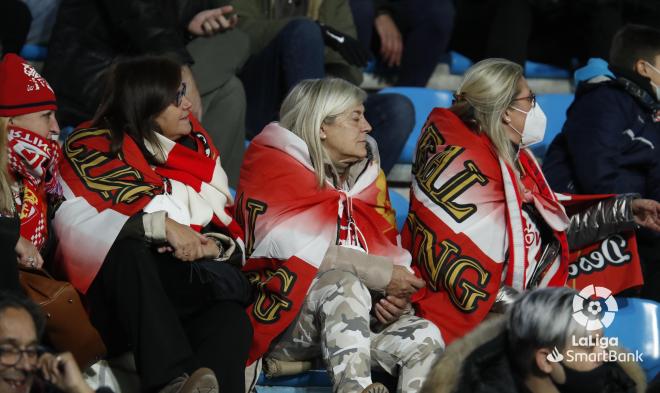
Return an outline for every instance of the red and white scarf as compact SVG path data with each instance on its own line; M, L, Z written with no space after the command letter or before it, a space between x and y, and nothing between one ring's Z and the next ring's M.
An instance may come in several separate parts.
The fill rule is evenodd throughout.
M61 149L56 141L49 140L29 130L11 125L8 128L8 153L10 170L16 180L21 182L21 187L17 201L17 208L19 212L21 236L31 241L38 249L42 248L48 239L48 202L58 198L62 196L62 190L57 180L58 166L61 156Z
M159 146L146 146L154 153L159 164L153 167L147 161L134 141L129 137L125 136L119 156L110 154L110 131L106 129L79 129L68 137L64 150L65 159L61 167L61 178L66 200L57 211L54 221L54 226L59 238L58 258L65 274L75 287L84 293L92 282L108 252L128 218L141 211L165 210L177 219L198 230L211 224L217 228L226 230L242 245L242 231L233 219L230 210L233 201L228 188L226 175L220 164L220 158L209 136L196 119L190 116L193 129L190 135L183 138L192 138L196 148L192 149L158 135Z
M392 208L388 197L386 181L377 161L371 161L349 190L337 190L329 181L324 188L319 189L307 146L301 138L272 122L252 141L244 159L237 196L237 219L243 227L246 235L246 245L249 258L243 269L258 289L257 300L248 310L254 329L254 337L249 362L256 360L267 350L272 339L279 335L295 318L315 274L331 244L352 243L368 250L369 254L387 256L398 264L409 266L410 254L400 247ZM351 223L351 230L340 231L338 223Z

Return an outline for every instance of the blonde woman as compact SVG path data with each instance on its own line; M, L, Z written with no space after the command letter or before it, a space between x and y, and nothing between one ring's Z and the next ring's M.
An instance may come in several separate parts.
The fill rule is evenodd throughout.
M424 284L408 270L411 255L400 247L384 176L380 168L377 146L369 134L371 127L364 117L364 92L346 81L331 79L304 80L292 90L282 105L279 123L271 123L252 141L243 163L237 196L238 218L245 230L249 258L244 269L259 291L250 313L255 333L249 361L254 361L265 354L267 366L274 363L270 360L290 361L311 360L321 356L325 362L336 392L388 392L382 384L371 382L371 367L375 365L391 374L399 375L398 391L418 393L430 368L442 351L443 345L436 327L411 313L408 298Z
M9 265L10 261L31 268L41 268L44 262L42 255L47 255L53 243L53 238L49 232L50 216L52 204L60 195L61 191L57 182L57 166L61 155L59 145L51 137L59 133L59 127L55 118L56 102L54 93L46 81L23 59L13 54L7 54L0 64L0 118L2 129L0 147L0 214L2 218L2 243L8 242L14 245L13 251L2 255L16 255L16 259L12 258L3 258L3 264ZM2 274L3 278L14 282L16 266L6 266L12 273Z
M415 270L428 283L413 301L420 315L435 322L447 343L464 335L481 322L492 309L504 286L520 291L528 288L565 285L568 277L569 251L580 249L619 231L632 229L637 224L660 230L660 203L627 196L612 198L598 197L599 202L569 219L557 196L549 188L538 165L527 148L543 140L547 119L526 81L521 66L504 59L487 59L476 64L469 69L457 91L454 105L448 109L436 108L431 112L418 142L414 164L410 211L403 235L403 245L411 251ZM631 263L620 266L626 272L639 267ZM612 282L626 277L621 272Z

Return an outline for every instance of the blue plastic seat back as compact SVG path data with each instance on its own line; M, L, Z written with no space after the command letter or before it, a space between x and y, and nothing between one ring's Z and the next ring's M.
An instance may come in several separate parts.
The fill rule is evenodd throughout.
M25 44L21 49L20 56L26 60L31 61L43 61L46 59L48 51L47 47L45 46L33 44Z
M390 87L382 89L379 93L397 93L406 96L412 101L415 111L415 124L412 132L406 141L405 146L399 158L398 162L407 164L412 163L413 156L417 141L421 132L421 129L432 109L436 107L447 107L451 106L454 92L417 87Z
M618 309L611 325L605 329L605 334L610 337L618 337L619 345L634 353L636 350L643 353L641 365L645 372L648 381L652 380L660 370L660 304L650 300L634 298L617 298Z
M527 60L525 64L524 71L526 78L567 79L572 76L568 70L551 65ZM457 52L451 51L449 59L449 65L451 74L457 75L461 75L465 73L469 67L473 66L473 61L467 57Z
M409 207L409 201L403 196L398 192L389 189L389 195L392 206L395 211L396 220L397 224L397 229L400 233L407 217Z
M573 94L560 93L537 94L537 101L542 108L547 118L547 123L545 136L543 141L539 144L533 146L532 150L536 156L542 158L550 144L561 131L566 119L566 111L573 101L574 97Z

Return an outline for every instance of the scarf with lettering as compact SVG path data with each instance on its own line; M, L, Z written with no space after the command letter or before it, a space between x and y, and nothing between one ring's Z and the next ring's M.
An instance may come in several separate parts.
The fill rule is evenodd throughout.
M48 203L62 197L62 190L57 180L58 166L62 153L57 141L49 140L31 131L9 124L8 131L8 155L10 169L15 179L21 183L21 188L17 202L19 212L21 236L31 241L38 249L42 249L48 238Z
M128 136L124 137L120 153L114 156L110 151L110 130L90 128L77 130L69 136L65 145L61 174L66 201L59 208L54 220L54 225L59 237L59 257L64 272L75 287L84 293L92 282L108 252L128 218L141 211L149 212L163 210L172 218L197 230L211 224L217 229L226 231L242 246L242 231L233 219L230 210L233 200L228 187L226 175L220 164L220 157L209 136L196 119L190 115L192 132L175 143L157 133L158 146L153 146L145 142L146 146L155 156L157 165L150 165L133 139ZM191 139L193 148L182 145L184 138Z

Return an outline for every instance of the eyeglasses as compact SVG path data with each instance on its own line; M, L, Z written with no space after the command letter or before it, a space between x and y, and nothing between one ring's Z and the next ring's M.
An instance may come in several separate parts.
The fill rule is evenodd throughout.
M178 89L175 99L175 105L178 107L180 107L182 102L183 97L186 95L186 83L184 82L182 82L182 87L179 91Z
M511 101L514 102L520 100L527 100L530 104L532 108L536 106L536 96L534 93L530 93L530 95L528 96L516 98Z
M36 364L39 355L45 352L44 348L40 346L34 346L23 349L22 350L17 347L13 345L4 345L0 347L0 364L7 367L11 367L14 366L20 362L22 357L24 356L30 364Z

